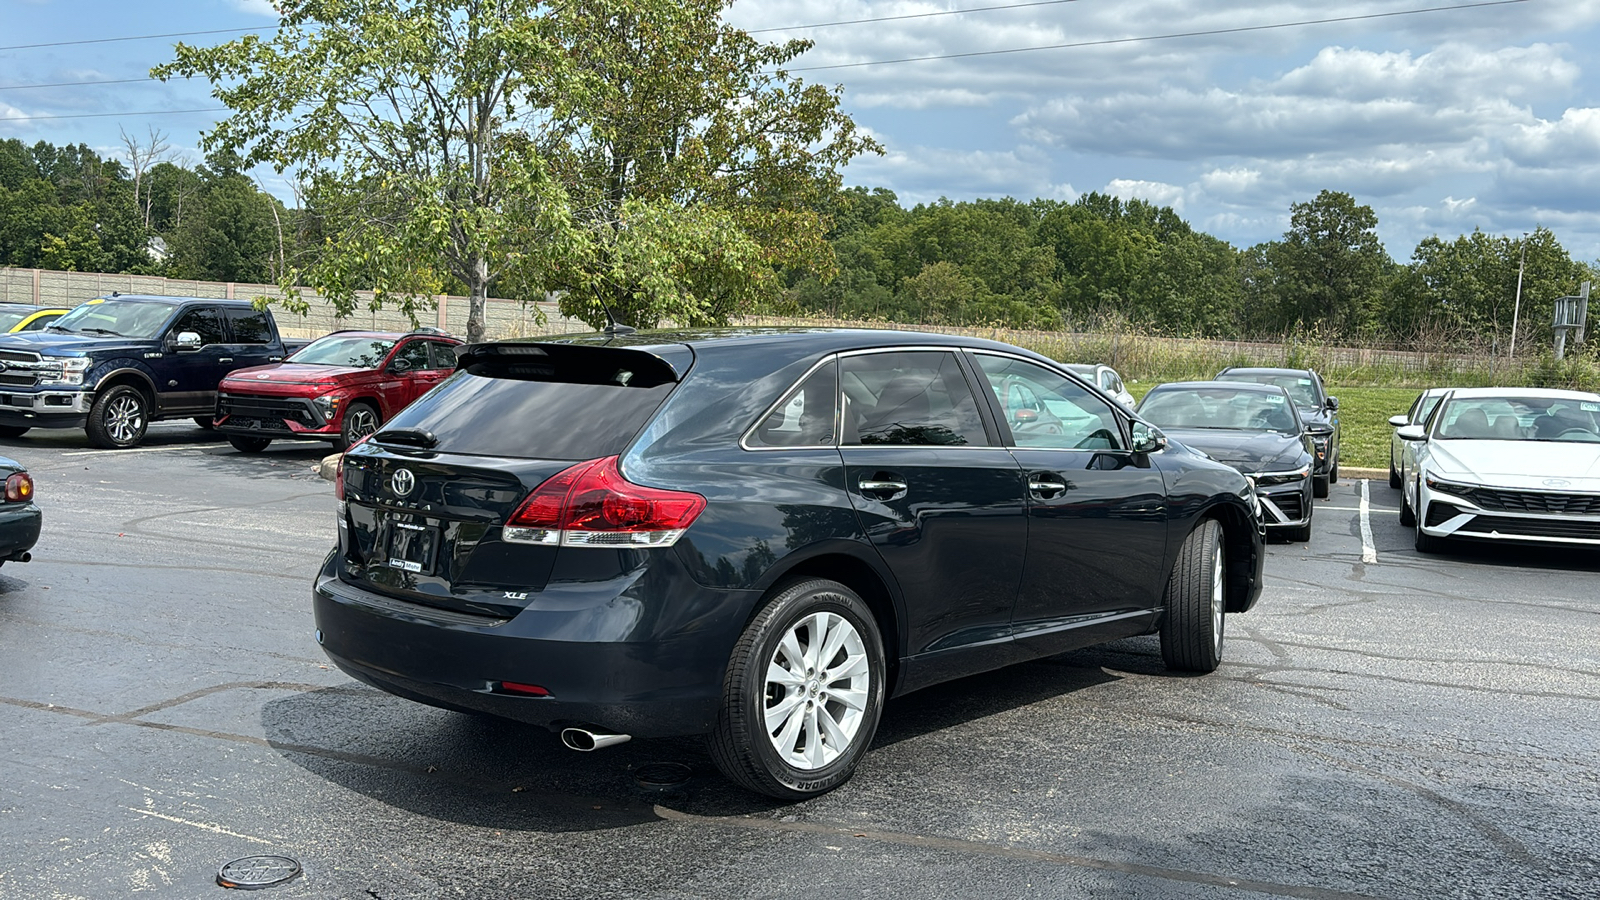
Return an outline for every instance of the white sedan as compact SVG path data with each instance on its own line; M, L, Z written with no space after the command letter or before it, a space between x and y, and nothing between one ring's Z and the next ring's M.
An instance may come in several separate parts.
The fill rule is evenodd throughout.
M1402 488L1401 525L1415 527L1415 545L1419 552L1436 552L1447 538L1590 545L1600 545L1600 395L1580 391L1511 388L1476 388L1449 391L1426 424L1401 427L1397 435L1413 445L1412 461Z
M1419 395L1406 413L1390 417L1388 421L1395 430L1391 438L1389 469L1389 487L1399 490L1407 477L1407 470L1410 464L1414 442L1403 441L1398 433L1401 428L1412 425L1424 425L1441 398L1452 390L1451 388L1429 388Z

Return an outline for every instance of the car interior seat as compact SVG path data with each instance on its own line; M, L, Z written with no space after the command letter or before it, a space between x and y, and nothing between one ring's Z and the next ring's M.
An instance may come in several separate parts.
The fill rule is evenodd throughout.
M1487 415L1481 408L1471 408L1461 413L1447 431L1445 437L1458 438L1490 438L1494 436Z
M860 426L860 432L864 435L878 435L896 424L908 427L925 424L929 416L931 406L928 395L928 382L926 378L913 376L898 376L890 381L880 394L874 407L864 418Z

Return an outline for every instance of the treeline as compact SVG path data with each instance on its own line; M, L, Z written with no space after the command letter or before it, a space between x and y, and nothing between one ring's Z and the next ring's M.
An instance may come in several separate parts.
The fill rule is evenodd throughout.
M915 323L1079 330L1118 325L1166 335L1272 339L1309 331L1331 339L1502 347L1511 335L1519 265L1526 250L1519 329L1525 335L1548 334L1551 299L1574 292L1594 273L1590 265L1574 261L1546 227L1518 239L1476 232L1449 241L1433 236L1419 244L1408 263L1395 263L1376 237L1377 215L1349 195L1329 190L1291 208L1291 226L1281 239L1242 250L1191 227L1170 208L1093 193L1072 202L1008 199L932 203L905 209L889 190L856 188L840 191L831 210L831 242L839 262L836 278L792 278L780 313Z
M237 161L215 155L204 164L189 167L157 156L161 138L152 132L150 143L131 147L137 167L114 158L104 158L83 144L58 147L42 142L29 146L16 139L0 140L0 265L75 271L141 274L225 282L272 283L293 239L292 212L237 169Z
M902 206L891 190L856 187L838 191L824 212L837 266L831 277L790 276L779 303L759 312L910 323L1086 330L1115 325L1165 335L1275 339L1308 332L1330 339L1500 350L1509 341L1515 317L1522 342L1548 336L1551 299L1574 292L1595 270L1571 257L1547 227L1518 238L1475 232L1452 239L1426 238L1403 264L1393 260L1376 237L1377 214L1345 193L1326 191L1291 208L1291 228L1279 239L1242 250L1193 228L1170 208L1093 193L1074 201L998 199ZM129 140L128 162L75 146L0 140L0 265L269 284L323 237L312 219L265 192L225 154L192 167L161 157L160 135L143 144ZM1522 270L1522 313L1515 310L1519 265Z

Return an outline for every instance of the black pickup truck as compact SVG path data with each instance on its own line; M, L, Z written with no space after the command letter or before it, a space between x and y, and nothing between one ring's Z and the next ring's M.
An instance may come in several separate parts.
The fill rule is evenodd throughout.
M77 306L41 331L0 336L0 437L18 437L32 428L84 428L92 446L111 449L131 448L141 442L150 421L192 417L203 427L210 428L219 380L235 369L278 362L308 342L282 340L270 313L252 308L250 301L111 294Z

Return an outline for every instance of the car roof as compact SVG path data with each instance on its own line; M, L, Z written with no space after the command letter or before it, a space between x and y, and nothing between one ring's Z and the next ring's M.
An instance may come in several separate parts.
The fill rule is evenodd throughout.
M37 311L45 309L45 307L29 304L6 302L8 303L0 303L0 310L9 311Z
M1310 374L1315 376L1315 370L1309 369L1303 369L1272 367L1227 367L1218 375L1235 374L1296 375L1301 376Z
M1538 388L1491 387L1487 388L1458 388L1450 391L1452 398L1515 398L1566 399L1589 401L1600 401L1600 394L1590 392L1562 389Z
M170 304L200 302L211 304L219 304L232 307L253 307L253 301L246 299L239 299L153 295L112 293L94 298L100 300L110 300L144 302L157 302Z
M1247 382L1219 381L1212 380L1204 381L1168 382L1155 386L1149 393L1171 389L1209 389L1280 394L1285 394L1284 389L1276 385Z
M322 336L316 340L332 337L374 338L381 339L398 340L410 336L440 339L461 343L460 339L446 333L435 331L381 331L355 330L339 330Z
M1090 373L1095 371L1103 364L1067 363L1063 363L1067 368L1076 372L1083 373Z

